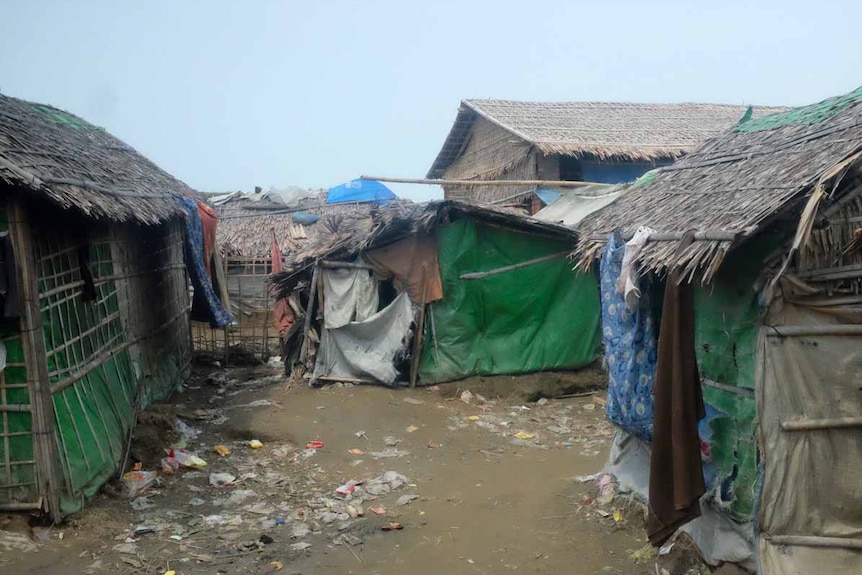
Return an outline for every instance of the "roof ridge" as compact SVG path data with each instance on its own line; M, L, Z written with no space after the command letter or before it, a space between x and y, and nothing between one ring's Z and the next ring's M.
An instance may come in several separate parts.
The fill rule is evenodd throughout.
M735 104L711 102L695 102L691 101L681 102L652 102L581 100L519 100L500 98L464 98L461 103L491 102L496 103L507 103L529 105L596 105L619 106L657 106L661 107L682 106L707 106L731 108L745 108L752 106L759 108L769 108L792 109L792 106L778 105L771 104L767 105L757 104Z

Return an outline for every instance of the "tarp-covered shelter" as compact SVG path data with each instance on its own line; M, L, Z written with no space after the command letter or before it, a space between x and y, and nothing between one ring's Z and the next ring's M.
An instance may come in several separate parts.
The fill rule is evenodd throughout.
M194 191L100 128L62 110L0 95L0 242L2 249L0 291L3 307L0 330L3 363L0 367L0 510L47 510L55 521L77 510L122 466L137 410L166 397L185 378L190 364L188 275L185 257L187 202L194 204Z
M292 187L284 190L273 190L245 193L218 194L208 198L219 218L217 240L227 299L235 321L221 330L214 330L206 323L193 322L192 331L195 351L214 353L225 358L230 364L251 354L259 360L282 355L280 327L273 324L273 309L275 301L266 285L266 279L273 271L273 241L280 254L300 253L318 241L318 236L327 236L327 221L332 220L366 221L378 204L377 193L372 189L367 198L329 204L330 192L325 190L305 190Z
M314 303L311 320L304 312L305 330L295 341L300 350L299 359L318 381L378 381L390 384L409 380L425 385L477 375L510 374L547 370L579 369L592 363L598 356L599 303L597 282L592 274L573 271L568 255L576 242L573 229L522 216L449 201L424 204L394 203L375 209L366 220L322 217L327 234L286 259L284 273L273 276L281 298L300 293L299 302L304 310L322 292L322 304ZM320 350L315 361L309 359L319 342Z
M666 314L658 310L667 274L678 274L693 292L693 345L706 413L699 423L700 461L706 492L701 501L703 515L685 526L708 559L758 564L763 574L862 572L862 495L859 491L862 463L859 439L862 426L862 366L859 355L862 333L862 123L862 87L852 93L782 113L742 121L720 137L705 142L679 162L635 181L615 202L587 217L577 227L581 237L575 254L583 268L601 258L603 276L625 252L636 267L642 296L633 313L620 302L613 273L602 287L604 334L624 338L636 327L642 343L656 331L660 343L667 326L654 324ZM644 361L616 363L610 370L608 416L619 428L608 466L627 489L654 496L649 458L655 453L652 385L658 386L652 344L640 343ZM608 359L614 358L614 342L605 337ZM685 232L692 232L692 244L680 249Z
M523 205L531 215L544 205L538 199L535 186L506 184L504 180L582 181L609 184L631 182L651 169L670 164L684 155L704 139L716 135L729 128L747 113L746 106L693 103L659 104L597 102L529 102L488 99L468 99L461 102L453 125L426 177L454 180L501 180L500 185L465 186L461 185L444 185L444 198L498 206ZM786 109L757 106L751 114L756 117Z

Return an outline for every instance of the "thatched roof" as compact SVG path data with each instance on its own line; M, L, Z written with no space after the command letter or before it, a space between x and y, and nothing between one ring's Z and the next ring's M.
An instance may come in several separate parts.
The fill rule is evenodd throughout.
M462 152L476 118L482 117L506 130L521 141L532 145L543 153L573 156L586 156L619 161L649 161L678 158L706 138L716 135L736 123L748 109L744 106L688 103L680 104L653 104L582 102L547 103L500 100L462 100L454 125L428 174L428 178L439 178ZM758 107L754 109L754 117L787 110L779 107Z
M640 258L644 269L658 271L685 266L686 274L704 268L707 281L720 264L727 251L737 246L779 216L791 216L798 219L802 204L823 175L862 148L862 92L861 88L850 94L805 107L744 122L717 138L705 142L677 163L648 174L630 186L616 202L586 217L577 227L581 239L576 254L582 266L587 264L601 253L607 235L618 229L630 234L640 226L648 226L663 234L671 235L693 230L701 235L679 260L674 257L677 241L655 241L648 244Z
M448 200L418 204L403 200L392 202L384 206L371 206L366 218L358 212L352 215L342 214L327 214L314 226L320 226L313 237L296 250L285 254L285 272L271 276L271 282L278 292L284 294L291 289L295 280L295 272L309 266L318 259L349 260L364 250L385 245L414 233L431 233L439 224L447 222L460 215L466 215L491 224L525 232L569 240L575 245L576 234L573 229L552 223L540 221L524 215Z
M379 206L369 203L326 204L327 192L321 191L290 206L267 201L250 201L242 195L214 208L219 216L219 225L217 229L217 243L226 255L270 259L273 230L283 254L289 261L295 254L313 251L316 245L326 246L333 241L329 233L341 229L343 235L348 227L350 235L370 232L373 213L380 210ZM311 224L304 224L302 215L316 215L320 220ZM398 200L392 204L400 206L413 203L405 200Z
M100 128L61 109L0 95L0 182L46 196L65 208L76 208L88 216L120 221L133 220L150 224L184 213L172 195L192 195L193 190L155 165L132 148Z

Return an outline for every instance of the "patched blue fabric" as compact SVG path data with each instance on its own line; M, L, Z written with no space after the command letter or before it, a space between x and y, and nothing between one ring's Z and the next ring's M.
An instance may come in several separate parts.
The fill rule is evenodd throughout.
M351 181L329 189L326 201L326 204L331 204L349 202L372 202L382 206L397 197L389 188L380 182L375 180L368 180L356 179Z
M178 198L186 212L185 222L187 266L194 290L194 297L192 313L194 318L195 312L203 308L212 328L222 327L235 321L232 314L226 309L213 288L210 278L206 271L204 251L203 226L201 221L197 203L193 198Z
M607 415L612 422L647 442L651 442L653 418L653 394L657 356L657 332L655 320L652 315L651 294L643 286L637 309L632 311L627 308L623 294L616 291L616 284L621 272L625 243L614 234L609 239L600 265L603 343L609 376Z

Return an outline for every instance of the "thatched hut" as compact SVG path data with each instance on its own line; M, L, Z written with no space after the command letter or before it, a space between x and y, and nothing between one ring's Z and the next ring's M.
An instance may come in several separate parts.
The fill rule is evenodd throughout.
M168 395L186 376L191 358L188 332L189 296L184 253L184 208L177 199L192 196L193 191L106 131L62 110L0 95L0 236L3 258L0 293L3 304L0 339L0 506L3 510L47 510L56 521L76 510L120 469L127 454L128 437L139 409Z
M327 203L328 192L324 190L301 190L294 188L287 193L277 191L212 195L207 198L219 216L217 240L225 281L225 297L236 321L220 330L214 330L205 322L192 322L193 345L196 351L225 355L228 362L239 361L247 357L265 361L282 353L282 340L273 322L273 297L266 285L266 279L273 271L273 241L288 261L318 245L329 249L333 240L330 232L334 222L351 227L352 234L360 238L378 205L373 201L338 203Z
M718 134L738 121L747 112L744 106L705 104L648 104L585 102L567 102L557 103L496 100L463 100L452 128L427 175L434 179L531 180L581 181L612 184L632 181L654 167L667 165L681 157L704 139ZM485 204L526 204L531 214L543 206L533 194L534 186L444 186L445 198ZM753 112L755 117L783 110L785 108L756 107Z
M310 373L313 381L345 381L430 384L479 375L512 374L551 370L571 370L586 367L597 359L599 316L598 287L592 275L573 271L566 256L576 242L573 229L514 214L452 201L423 204L394 203L374 209L367 219L325 217L321 223L323 232L285 260L285 271L272 277L281 298L293 297L298 318L291 336L288 366L297 365Z
M641 227L652 228L636 258L644 294L664 291L662 278L677 273L684 285L693 282L694 344L707 415L700 423L701 460L707 491L703 500L704 516L686 527L708 556L717 560L750 561L757 555L764 574L862 572L859 478L862 474L858 432L862 425L860 342L862 331L862 88L851 93L809 106L740 123L721 136L700 145L680 161L632 184L614 203L586 217L577 228L582 237L575 254L584 269L599 257L611 262L611 252ZM651 374L644 372L640 383L611 369L608 414L621 428L610 465L623 479L648 476ZM636 423L619 408L629 406L643 398L645 418ZM680 251L679 244L684 232L693 232L693 243ZM612 315L605 315L604 331L616 336L608 322ZM614 357L614 342L606 340L608 358ZM617 297L603 288L603 303ZM650 311L640 306L637 312L649 317Z

